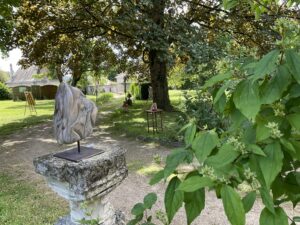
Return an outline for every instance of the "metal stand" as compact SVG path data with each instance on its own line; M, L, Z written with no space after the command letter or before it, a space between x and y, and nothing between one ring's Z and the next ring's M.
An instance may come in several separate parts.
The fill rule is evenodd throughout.
M57 153L53 155L55 157L65 159L74 162L78 162L84 159L86 159L102 153L105 151L98 149L82 146L80 146L80 141L77 141L77 148L73 148L62 152ZM81 151L82 150L84 151Z
M160 109L155 110L157 111L150 110L146 110L147 115L147 119L148 133L150 132L150 127L149 114L151 114L152 122L153 134L158 133L158 129L159 127L160 128L162 132L163 131L163 127L162 110ZM157 117L158 113L160 116L160 127L158 125Z
M78 154L79 153L80 155L80 141L77 141Z

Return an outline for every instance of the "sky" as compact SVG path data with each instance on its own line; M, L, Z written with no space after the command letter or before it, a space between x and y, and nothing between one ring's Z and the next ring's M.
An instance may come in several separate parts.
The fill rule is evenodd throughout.
M9 57L5 58L3 58L3 54L2 56L0 52L0 70L6 71L9 72L10 70L10 62L13 66L13 70L15 71L21 66L17 65L17 64L19 60L20 60L22 55L20 50L19 49L15 49L9 52Z

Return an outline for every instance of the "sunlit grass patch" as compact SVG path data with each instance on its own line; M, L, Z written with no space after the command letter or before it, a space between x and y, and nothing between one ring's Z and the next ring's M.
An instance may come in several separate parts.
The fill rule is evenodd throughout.
M67 203L62 200L58 198L51 192L44 191L40 190L33 184L18 180L8 175L0 174L0 224L3 225L50 225L54 224L60 216L67 214L68 210Z
M141 169L137 170L137 173L141 175L150 176L154 174L163 169L163 167L157 164L152 163L152 164L145 166L144 165Z

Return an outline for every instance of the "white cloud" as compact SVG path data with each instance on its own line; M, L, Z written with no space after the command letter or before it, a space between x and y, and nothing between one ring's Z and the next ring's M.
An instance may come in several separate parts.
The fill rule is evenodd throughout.
M21 66L17 65L17 64L20 59L21 59L22 55L20 49L13 49L13 50L9 52L9 56L7 58L3 58L3 57L0 52L0 70L8 71L9 73L10 69L10 64L14 65L13 66L14 71L15 71Z

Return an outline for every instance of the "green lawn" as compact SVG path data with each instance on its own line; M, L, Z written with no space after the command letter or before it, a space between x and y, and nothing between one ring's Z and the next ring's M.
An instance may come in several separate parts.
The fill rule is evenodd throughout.
M99 125L103 127L109 131L113 134L121 135L125 135L129 137L140 137L143 139L145 139L169 142L176 141L178 140L178 130L180 126L178 123L178 117L180 116L180 112L176 109L182 101L182 91L176 91L172 90L169 92L170 96L171 102L175 110L172 112L163 112L163 124L164 130L156 134L152 134L152 128L148 134L147 127L147 123L145 110L150 108L152 101L147 101L135 100L132 107L129 108L129 112L124 112L122 108L121 109L123 98L119 98L115 100L109 104L100 107L100 111L107 112L111 111L111 113L99 121Z
M100 120L100 125L107 129L114 134L125 134L130 137L138 137L156 139L170 141L177 140L178 136L177 131L179 126L177 119L180 114L176 109L176 108L180 103L182 99L182 91L169 91L172 104L175 108L174 112L163 112L164 131L154 135L147 132L147 126L145 110L150 108L152 101L144 101L136 100L127 114L121 109L123 98L114 96L116 97L112 100L103 98L107 102L103 104L98 102L100 106L100 111L108 111L113 112L106 116ZM8 100L6 101L0 101L0 136L11 134L23 128L47 121L52 119L54 108L54 100L37 100L36 105L37 115L31 113L27 110L24 116L25 105L25 101L15 102ZM88 96L89 99L95 101L95 96ZM101 101L101 93L99 98Z
M56 222L58 218L68 213L68 209L67 204L57 197L51 192L47 192L39 190L37 188L34 184L24 181L20 181L15 179L10 176L6 175L0 173L0 224L3 225L51 225Z
M0 101L0 135L5 135L10 134L23 128L32 125L44 122L52 118L53 113L54 109L54 100L40 100L36 101L36 105L37 115L34 114L36 113L30 114L28 107L24 116L25 108L25 101L14 102L10 100Z
M6 100L4 101L0 101L0 135L6 135L11 134L25 127L31 126L40 123L51 120L53 116L54 110L54 100L36 100L36 108L37 114L29 112L28 108L26 109L26 113L24 116L25 108L25 101L19 101L15 102L11 100ZM95 101L95 96L88 96L89 99Z

